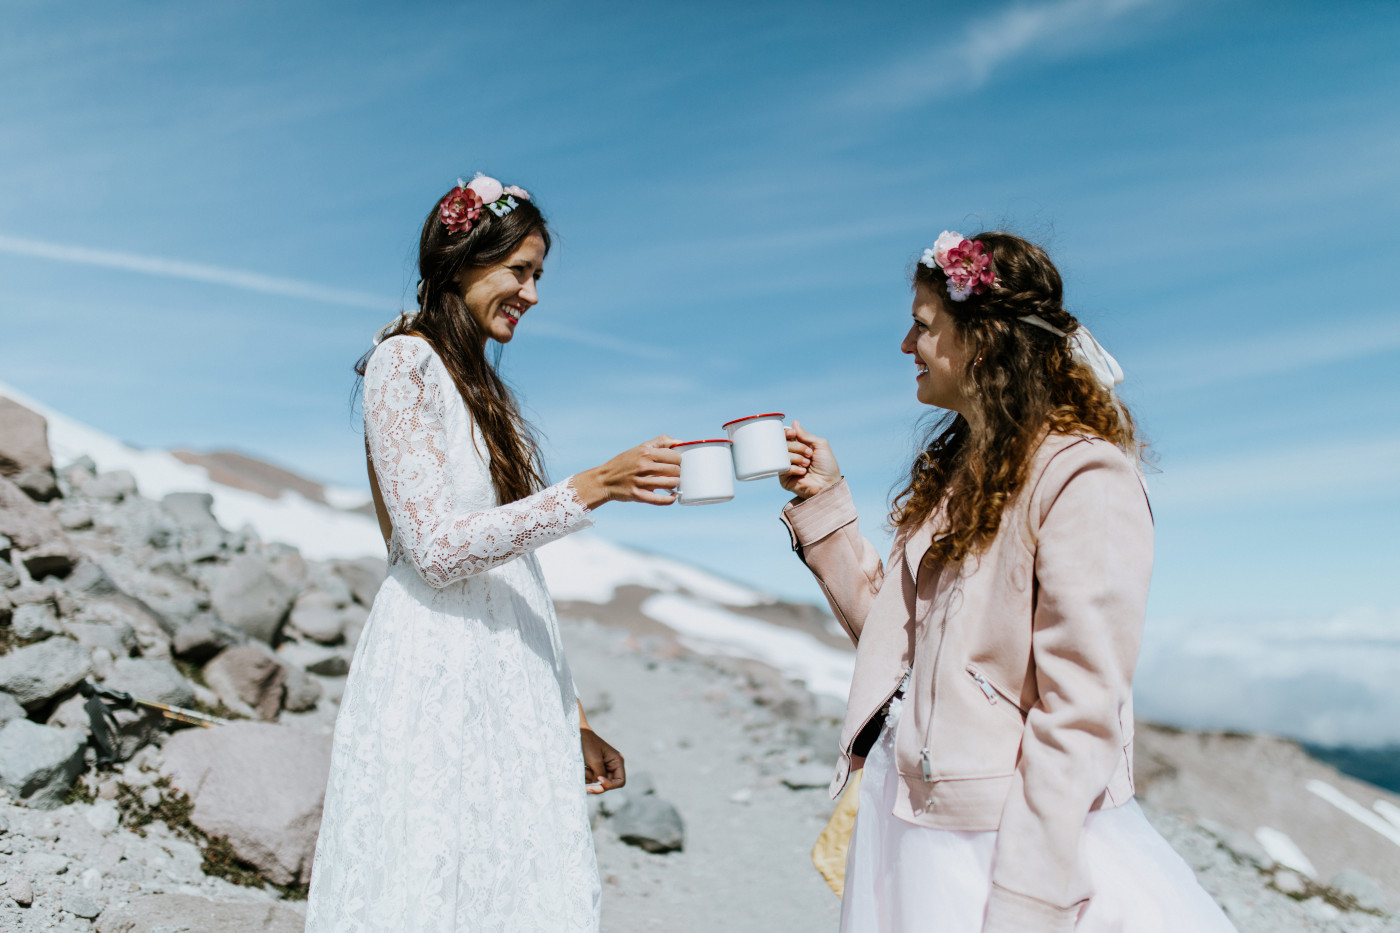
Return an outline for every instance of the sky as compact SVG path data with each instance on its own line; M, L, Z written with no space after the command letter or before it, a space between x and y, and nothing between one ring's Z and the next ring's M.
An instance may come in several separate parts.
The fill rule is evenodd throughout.
M911 264L942 230L1008 229L1045 246L1065 277L1067 304L1125 367L1123 394L1152 444L1157 557L1150 617L1186 631L1363 617L1400 632L1400 313L1389 280L1400 260L1400 5L1182 0L1056 0L1010 3L364 3L112 4L9 0L0 22L0 381L138 446L241 450L337 485L366 485L352 364L413 293L417 229L438 196L477 170L530 189L556 234L540 293L500 363L545 440L550 472L557 480L662 432L684 440L721 436L725 420L780 410L831 441L871 536L883 550L889 492L906 471L929 411L914 399L914 366L897 348L908 324ZM732 503L692 508L610 504L597 513L598 532L616 541L687 560L787 598L823 601L776 517L787 495L772 481L741 484Z

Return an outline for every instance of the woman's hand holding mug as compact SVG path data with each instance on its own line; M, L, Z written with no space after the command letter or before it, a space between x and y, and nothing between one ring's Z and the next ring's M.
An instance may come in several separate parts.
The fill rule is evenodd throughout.
M804 500L841 480L841 472L827 440L804 430L798 421L794 421L785 431L792 464L791 470L779 476L781 486Z
M677 500L673 490L679 486L681 454L670 449L676 440L664 434L615 456L603 465L581 472L574 477L573 485L585 507L592 510L609 501L641 502L657 505L669 505Z

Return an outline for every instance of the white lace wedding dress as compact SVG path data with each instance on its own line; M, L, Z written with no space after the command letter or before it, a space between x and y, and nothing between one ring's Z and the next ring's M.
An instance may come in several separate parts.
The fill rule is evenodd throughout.
M399 335L382 342L370 360L364 383L365 425L374 467L393 527L387 579L378 594L354 656L336 724L332 763L308 900L307 933L437 933L441 931L499 931L503 933L597 931L600 887L585 801L577 703L550 596L532 549L592 523L568 480L512 504L498 505L483 452L486 448L441 361L424 340Z

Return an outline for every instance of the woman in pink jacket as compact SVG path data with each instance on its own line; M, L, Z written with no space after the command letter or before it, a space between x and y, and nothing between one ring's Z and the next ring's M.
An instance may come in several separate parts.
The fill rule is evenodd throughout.
M1123 377L1116 363L1063 306L1061 277L1043 250L1017 236L985 232L970 239L946 231L915 267L913 321L900 349L914 359L918 400L948 412L934 427L890 513L896 544L885 565L859 531L854 506L828 443L794 424L787 434L795 468L781 481L797 498L783 510L794 548L814 573L858 650L832 795L864 763L858 819L850 843L842 917L842 933L1229 932L1233 927L1133 801L1132 674L1141 640L1152 561L1152 515L1139 470L1134 421L1112 389Z

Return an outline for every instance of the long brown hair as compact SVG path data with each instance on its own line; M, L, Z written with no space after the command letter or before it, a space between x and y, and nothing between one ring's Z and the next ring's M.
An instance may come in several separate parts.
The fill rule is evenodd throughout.
M439 217L441 197L423 222L419 248L418 312L404 315L382 332L381 339L407 333L427 340L444 363L485 442L490 473L498 499L503 504L521 499L543 488L545 473L538 442L510 390L485 354L482 328L463 301L457 277L462 269L489 267L505 259L533 232L542 236L547 254L552 240L544 216L532 201L519 198L517 207L500 218L484 207L471 229L463 233L449 232ZM363 378L373 348L356 363L355 372Z
M950 299L943 270L918 264L913 280L938 292L969 360L962 375L976 416L972 421L953 411L936 421L927 434L904 487L893 499L889 521L898 529L917 527L944 506L927 558L954 563L985 549L996 535L1006 508L1023 488L1035 449L1047 432L1090 435L1106 439L1133 456L1142 456L1134 420L1126 407L1071 355L1068 340L1017 319L1032 314L1070 335L1081 325L1063 306L1063 284L1059 273L1043 249L1015 235L986 231L969 238L980 241L992 257L997 280L989 290L956 303Z

